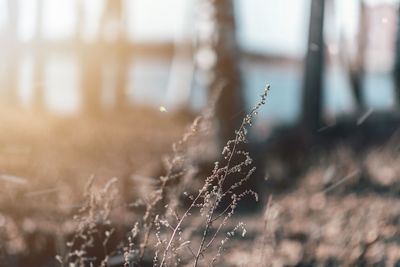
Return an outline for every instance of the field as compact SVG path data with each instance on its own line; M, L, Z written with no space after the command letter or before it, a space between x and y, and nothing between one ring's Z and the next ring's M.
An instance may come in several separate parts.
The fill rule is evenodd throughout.
M105 114L99 118L81 117L61 118L57 116L7 111L7 116L1 118L1 153L0 246L1 266L60 266L59 259L66 266L90 266L90 262L100 265L106 254L105 266L122 266L129 256L135 257L134 242L143 238L143 232L134 233L135 222L142 222L137 229L146 232L149 225L143 222L143 213L149 210L149 202L163 183L157 178L164 173L163 164L171 177L178 173L187 181L167 180L161 202L154 205L152 212L161 214L153 218L155 233L150 235L140 263L128 262L129 266L152 266L154 253L169 250L164 264L183 266L196 264L202 266L212 263L217 266L398 266L400 262L400 219L398 139L395 135L382 146L368 148L366 153L357 153L345 144L307 157L307 165L300 177L285 177L285 168L291 168L282 160L269 161L266 165L268 175L256 189L260 202L246 199L242 208L225 207L223 201L214 207L213 192L209 193L210 200L201 202L202 207L180 220L207 175L202 171L192 174L200 155L215 154L215 144L206 139L213 137L208 123L204 133L199 123L196 134L201 136L188 141L194 128L187 128L191 118L147 109L137 109L122 118ZM168 240L173 229L179 229L179 236L167 250ZM188 162L192 165L183 175L174 168ZM183 145L178 142L171 153L171 144L179 139L186 132ZM172 167L163 163L167 154L172 154L170 163L176 160ZM202 243L211 245L198 254L196 247ZM248 212L249 205L257 205L257 211ZM94 237L92 244L83 246L89 237ZM217 222L209 224L210 212ZM277 179L281 179L279 189L274 187ZM232 193L232 200L241 198ZM222 214L220 222L215 214ZM105 254L100 243L107 249ZM174 220L181 223L178 228ZM113 176L118 178L114 185ZM79 248L85 254L78 254ZM87 187L88 180L93 184Z

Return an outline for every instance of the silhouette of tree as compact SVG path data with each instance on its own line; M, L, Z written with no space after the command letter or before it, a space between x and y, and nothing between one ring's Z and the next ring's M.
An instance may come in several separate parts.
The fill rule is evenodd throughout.
M81 73L82 106L84 112L89 115L95 116L99 114L101 107L102 72L102 66L103 56L101 52L101 46L96 40L84 41L83 35L83 26L85 23L85 12L83 4L84 0L78 0L77 6L78 12L78 16L76 28L76 46L78 49L78 56L80 61Z
M302 116L303 114L302 123L307 129L314 131L318 129L320 125L321 114L322 110L322 90L323 82L324 60L324 39L323 35L324 21L324 16L325 0L312 0L311 5L309 28L309 32L307 52L305 62L304 82L303 87Z
M115 108L118 110L124 110L127 104L126 81L127 66L129 62L129 58L125 25L123 15L123 0L106 0L106 3L101 20L99 29L102 36L101 41L105 44L108 40L103 39L105 34L109 33L113 35L113 39L109 41L108 46L110 47L109 52L109 59L115 66L115 74L116 74L114 87L115 99Z
M399 6L398 13L397 30L395 54L395 61L393 75L394 73L395 90L397 99L397 103L400 103L400 8Z
M235 131L240 125L245 110L242 92L242 83L241 74L239 68L239 51L236 39L236 27L233 1L229 0L210 0L208 3L209 12L212 14L211 19L214 24L214 32L203 40L202 44L200 40L200 49L209 49L215 55L215 59L209 71L210 76L209 87L209 95L213 97L215 90L221 90L219 98L216 104L216 113L219 124L219 133L222 144L233 137Z
M20 3L19 0L7 0L7 6L8 16L4 38L4 50L5 74L3 78L4 98L5 104L12 106L17 105L18 101L18 94L17 90L18 78L18 73L19 57L17 49L18 43L18 38L17 33L19 17L19 7Z
M35 54L34 82L33 93L33 100L34 108L38 110L44 110L44 83L45 79L44 70L45 66L44 65L43 37L42 24L43 26L43 11L44 5L43 7L44 0L38 0L37 12L36 17L36 31L34 40Z
M360 0L360 6L359 25L357 39L357 48L354 61L350 65L349 72L349 76L352 89L356 102L357 106L363 108L366 106L362 98L362 94L363 80L365 72L364 68L365 62L365 53L367 45L368 21L367 19L366 8L364 1Z

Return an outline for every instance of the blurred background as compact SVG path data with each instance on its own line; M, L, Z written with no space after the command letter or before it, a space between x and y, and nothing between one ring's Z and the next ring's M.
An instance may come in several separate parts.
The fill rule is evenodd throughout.
M34 108L64 114L82 112L103 112L142 105L155 107L164 106L169 110L184 106L196 111L204 107L207 101L207 77L204 70L211 69L216 57L213 50L205 44L213 32L212 8L198 1L171 0L167 1L123 0L32 0L26 1L0 0L1 60L0 77L2 105L28 109ZM310 11L310 0L290 1L233 0L235 25L228 30L234 32L238 53L240 50L240 67L243 78L243 95L247 106L253 104L267 81L274 89L271 94L270 102L262 116L269 123L292 123L298 119L301 113L302 94L303 60L306 56ZM331 115L355 111L355 101L350 89L352 85L348 75L356 62L362 61L364 87L362 93L367 106L376 109L391 109L395 103L394 83L391 74L394 67L398 1L392 0L372 0L360 1L330 0L325 3L324 41L327 68L324 73L324 112Z
M266 85L271 84L270 93L252 129L251 138L257 142L248 145L259 171L252 186L257 186L266 179L272 183L270 189L258 188L264 197L279 187L296 188L277 201L282 208L276 208L285 216L275 231L283 235L298 231L312 241L322 237L315 238L315 226L324 234L326 228L333 229L321 246L333 240L337 250L348 248L338 241L344 228L351 234L365 225L365 230L387 231L378 224L389 216L387 238L378 244L391 245L398 253L399 227L399 175L398 138L400 87L400 25L398 0L87 0L0 0L0 266L55 266L54 255L65 251L66 236L74 230L70 219L81 203L85 184L90 176L105 182L111 177L119 177L120 203L126 210L116 209L118 223L127 229L135 217L127 203L154 188L155 180L162 172L162 157L185 130L186 125L212 101L216 99L214 136L220 145L232 137L244 114L256 104ZM349 214L372 214L347 229L348 223L328 225L334 212L343 223ZM208 165L220 156L211 144L213 155L205 160ZM366 142L377 141L377 133L384 142L367 148ZM302 186L296 187L295 178L305 178ZM354 250L366 248L360 238ZM335 257L347 259L346 253L336 253ZM334 251L329 246L323 251ZM387 255L380 252L373 255Z

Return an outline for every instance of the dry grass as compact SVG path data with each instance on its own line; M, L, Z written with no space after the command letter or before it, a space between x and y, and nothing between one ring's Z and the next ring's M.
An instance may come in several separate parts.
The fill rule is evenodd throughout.
M252 160L242 146L246 139L246 128L251 125L252 117L246 117L235 138L229 142L223 152L223 158L206 178L197 167L202 158L211 159L216 145L207 143L213 134L212 112L197 118L184 137L173 146L171 155L163 158L164 172L160 179L150 178L159 173L146 170L161 169L162 163L142 167L148 162L152 162L169 149L169 143L182 131L184 123L172 124L173 118L164 113L145 118L138 113L130 119L103 118L102 122L89 119L57 119L50 117L31 126L20 123L26 119L18 116L2 124L4 129L0 135L3 152L16 158L4 157L1 177L0 222L0 266L81 266L254 266L397 266L400 262L400 223L398 139L390 140L386 146L371 148L361 155L357 154L344 144L329 152L313 156L314 160L300 181L289 193L273 195L263 212L245 218L234 212L241 197L256 194L244 187L253 171ZM97 175L87 187L84 183L94 171ZM43 168L43 162L52 162L53 168ZM62 167L72 167L66 173L58 173ZM133 157L132 161L121 164L125 157ZM130 124L144 126L132 131ZM30 150L21 148L21 144L30 145ZM119 175L119 180L108 178ZM34 121L35 115L26 115ZM55 184L53 177L61 178ZM274 173L268 172L273 179Z
M116 201L130 202L135 194L136 181L130 177L134 173L149 177L152 170L161 168L160 156L170 149L170 145L181 133L188 121L173 114L143 109L136 109L120 118L111 115L95 119L80 117L70 117L62 118L55 116L18 111L5 110L0 118L0 158L0 237L1 264L20 266L23 259L44 258L50 255L38 255L46 250L53 254L62 247L64 237L73 231L74 225L68 218L82 205L82 195L88 178L94 175L97 179L93 190L97 190L96 185L104 183L112 177L119 177L119 194ZM49 258L38 260L37 265L48 262ZM122 219L121 224L130 218L128 214ZM33 233L39 233L34 237L29 237ZM49 237L51 244L44 240Z
M201 266L205 265L214 266L221 255L227 242L234 237L239 230L244 238L246 232L243 222L239 223L231 229L226 228L228 220L232 217L239 202L247 196L253 196L257 200L257 193L250 189L242 188L255 171L249 153L242 148L247 141L247 133L260 107L265 103L269 87L267 87L261 96L260 101L243 120L233 139L228 141L222 152L223 160L215 162L214 171L207 177L200 178L205 183L198 188L193 188L196 169L193 150L201 138L209 133L211 129L209 125L213 117L212 107L204 115L195 119L189 130L180 141L174 143L171 156L165 160L166 164L165 174L159 178L159 186L143 200L145 207L143 216L136 221L128 236L128 244L123 247L124 253L124 266L129 267L146 265L149 258L153 258L153 266L173 266L184 265ZM108 252L107 245L111 233L109 215L111 211L110 204L112 200L108 195L110 185L108 184L99 194L87 193L87 202L79 211L77 218L79 223L76 232L68 244L68 253L63 257L56 257L63 266L72 265L81 267L89 265L109 266L111 254ZM200 240L196 238L189 224L197 224L197 231L201 231ZM102 243L103 253L92 250L99 245L95 243ZM182 206L181 198L187 198L189 207ZM188 194L186 188L194 193Z

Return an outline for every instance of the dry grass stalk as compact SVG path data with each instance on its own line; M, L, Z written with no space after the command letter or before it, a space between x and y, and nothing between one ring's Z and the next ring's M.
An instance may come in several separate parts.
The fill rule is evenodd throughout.
M181 140L174 144L172 148L172 156L166 160L166 174L159 179L159 187L144 201L146 207L142 218L135 223L128 236L128 243L124 250L124 267L142 266L146 256L152 255L153 265L162 267L174 265L189 264L195 267L203 263L212 266L216 263L224 250L226 244L240 229L243 237L246 233L245 224L241 222L224 234L224 227L233 215L239 203L243 198L251 196L258 200L258 194L254 191L243 187L255 171L249 152L242 148L247 142L248 129L252 126L253 121L261 106L265 104L269 88L268 84L260 96L260 100L256 105L244 118L233 139L228 141L222 152L223 160L215 162L212 174L205 178L204 183L197 191L193 189L193 178L196 172L191 151L198 137L209 131L209 123L212 118L214 109L212 105L203 115L196 118L188 131ZM61 264L72 263L76 266L82 266L95 260L88 257L87 248L93 245L94 240L93 236L98 234L97 224L100 220L104 225L111 226L108 216L111 210L112 194L107 195L116 180L112 180L99 194L94 194L90 191L91 182L88 187L86 197L87 201L76 218L79 222L79 226L72 241L66 245L71 249L65 258L57 257ZM101 234L104 238L102 245L105 258L100 262L101 266L108 266L108 252L106 246L108 239L112 232L108 230ZM197 223L201 230L200 239L193 235L193 230L188 225ZM190 204L185 208L180 207L180 197L188 199ZM190 194L184 191L189 185L194 193ZM149 244L155 242L155 250L149 249ZM188 219L192 213L196 213L197 217ZM78 249L74 249L80 239Z

